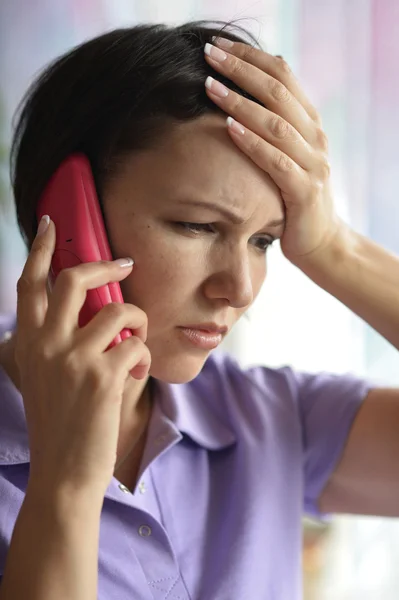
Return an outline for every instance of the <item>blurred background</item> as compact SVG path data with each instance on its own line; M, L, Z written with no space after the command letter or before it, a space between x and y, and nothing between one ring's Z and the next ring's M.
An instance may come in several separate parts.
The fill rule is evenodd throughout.
M112 28L146 22L163 22L175 25L194 19L211 19L237 20L255 34L267 52L284 56L322 117L324 128L329 138L334 190L339 213L356 229L399 255L399 108L399 75L397 64L399 53L399 2L391 0L147 0L0 0L0 312L14 312L16 305L16 283L26 259L26 252L16 224L8 173L8 152L12 129L12 115L31 79L52 59L79 43ZM284 259L278 247L270 250L268 278L256 302L249 312L250 320L242 319L220 348L233 354L243 366L263 364L274 367L285 365L308 371L352 372L384 384L399 385L399 354L381 337L337 301L316 286ZM396 600L399 596L399 520L336 515L327 523L304 518L303 568L305 600Z

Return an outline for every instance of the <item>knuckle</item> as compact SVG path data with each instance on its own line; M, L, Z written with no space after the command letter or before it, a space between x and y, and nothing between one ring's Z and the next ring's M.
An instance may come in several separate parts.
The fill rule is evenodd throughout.
M245 73L246 69L245 63L241 60L236 58L232 58L230 66L230 70L233 75L240 75Z
M260 137L256 137L249 145L248 152L249 150L250 155L254 156L255 157L260 155L261 153L261 145L262 145Z
M231 103L231 110L237 113L239 113L240 112L242 107L243 107L244 102L244 98L240 94L236 94L234 97L234 98Z
M16 290L18 295L23 295L27 293L32 289L33 285L33 283L26 275L22 274L18 280L16 286Z
M132 306L132 312L140 317L144 325L147 326L148 324L148 314L138 307L134 305L130 305Z
M309 114L311 118L315 123L318 127L322 127L322 120L321 116L316 109L312 106L311 106L308 111Z
M291 128L289 124L283 119L279 117L274 117L270 123L270 129L272 133L275 137L280 139L284 139L290 136L291 132Z
M138 353L141 351L144 346L144 342L138 337L134 335L132 336L126 340L131 347L128 352L133 352Z
M317 127L316 132L316 141L318 146L321 150L326 151L328 150L328 138L327 136L321 127Z
M151 365L151 353L147 346L142 342L139 340L137 340L141 343L135 347L135 351L137 354L135 361L139 362L144 363L149 366Z
M331 166L328 160L324 157L320 162L319 167L319 171L321 180L325 182L326 181L328 180L331 174Z
M90 389L96 391L104 390L108 390L111 382L111 377L109 377L102 361L99 361L99 365L91 363L86 367L85 372L85 377ZM115 372L113 372L113 376L115 376Z
M47 254L47 246L42 242L40 238L36 238L30 252L31 255L36 255Z
M59 286L68 288L69 286L78 287L82 284L82 276L81 272L77 269L73 267L67 268L61 270L57 278L56 283Z
M42 338L35 342L34 354L42 360L49 362L54 356L54 350L50 343L46 339Z
M73 349L67 354L64 359L64 365L67 373L75 377L77 373L82 370L83 356L79 353L77 349Z
M241 56L242 60L250 62L252 58L255 58L256 54L256 49L250 45L248 44L244 44L242 49Z
M277 65L277 69L281 72L285 74L287 74L291 73L291 68L283 57L275 57Z
M293 163L289 158L289 157L284 154L280 152L275 152L272 159L272 163L275 169L282 172L287 172L291 171L293 167Z
M111 302L103 307L102 309L109 318L114 319L118 319L125 315L125 305L121 303L115 302Z
M271 96L276 100L280 102L288 102L290 99L290 94L286 87L281 83L277 80L271 79L269 89Z
M314 178L311 182L309 186L309 200L313 202L314 202L320 199L322 195L323 189L323 185L322 181L318 178Z

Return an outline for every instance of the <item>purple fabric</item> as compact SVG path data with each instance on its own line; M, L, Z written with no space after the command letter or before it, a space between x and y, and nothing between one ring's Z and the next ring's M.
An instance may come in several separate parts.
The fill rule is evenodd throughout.
M200 374L188 384L171 384L155 381L155 401L138 485L133 492L121 489L117 478L112 478L106 493L101 517L99 556L99 600L299 600L302 596L301 552L302 548L302 516L304 512L322 518L316 503L342 452L355 416L371 385L351 375L308 374L295 372L290 368L271 369L261 366L243 369L228 355L215 351L208 358ZM0 366L0 575L3 570L13 528L24 497L29 471L29 450L22 398ZM3 315L0 319L0 333L15 326L15 315Z

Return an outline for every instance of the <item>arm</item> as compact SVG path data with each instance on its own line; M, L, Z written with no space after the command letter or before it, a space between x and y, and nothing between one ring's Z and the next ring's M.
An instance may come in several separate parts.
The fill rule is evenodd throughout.
M357 233L348 227L343 227L333 244L314 262L303 263L300 267L314 282L334 296L365 321L395 347L399 351L399 258L389 252L369 239Z
M341 458L319 498L319 511L327 513L339 513L369 515L388 517L399 517L399 389L376 388L370 391L360 408L351 429Z
M0 600L61 600L97 600L97 583L99 530L102 502L88 494L84 497L75 493L54 496L44 485L39 493L33 490L27 492L15 525L7 558L2 582L0 588Z
M224 44L216 40L216 44L226 49L223 59L207 44L205 58L214 69L257 98L262 108L230 89L227 95L217 96L206 86L208 97L230 116L227 129L232 140L254 163L270 176L279 189L284 203L286 219L280 245L285 256L317 284L342 302L399 349L399 259L345 225L335 212L328 157L328 140L323 130L321 117L306 97L296 78L285 61L243 43ZM356 417L343 456L323 495L323 510L330 512L349 512L380 515L393 514L399 517L399 389L371 390ZM233 125L235 119L240 125L240 133Z
M318 501L321 512L330 512L399 517L399 389L382 388L371 390L363 403L353 424L342 457ZM363 319L399 350L399 259L368 239L348 229L340 240L319 263L304 270L315 282L342 302Z

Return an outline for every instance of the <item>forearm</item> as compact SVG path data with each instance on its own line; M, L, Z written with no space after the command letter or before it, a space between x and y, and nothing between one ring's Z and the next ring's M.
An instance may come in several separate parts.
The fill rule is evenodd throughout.
M46 490L43 490L43 497L27 492L15 525L7 558L2 582L0 588L0 600L97 600L99 531L102 502L87 498L83 501L71 497L62 501L45 499Z
M369 239L347 228L343 233L343 237L324 255L316 265L308 266L302 270L318 285L334 296L365 321L399 350L399 258L384 249Z

